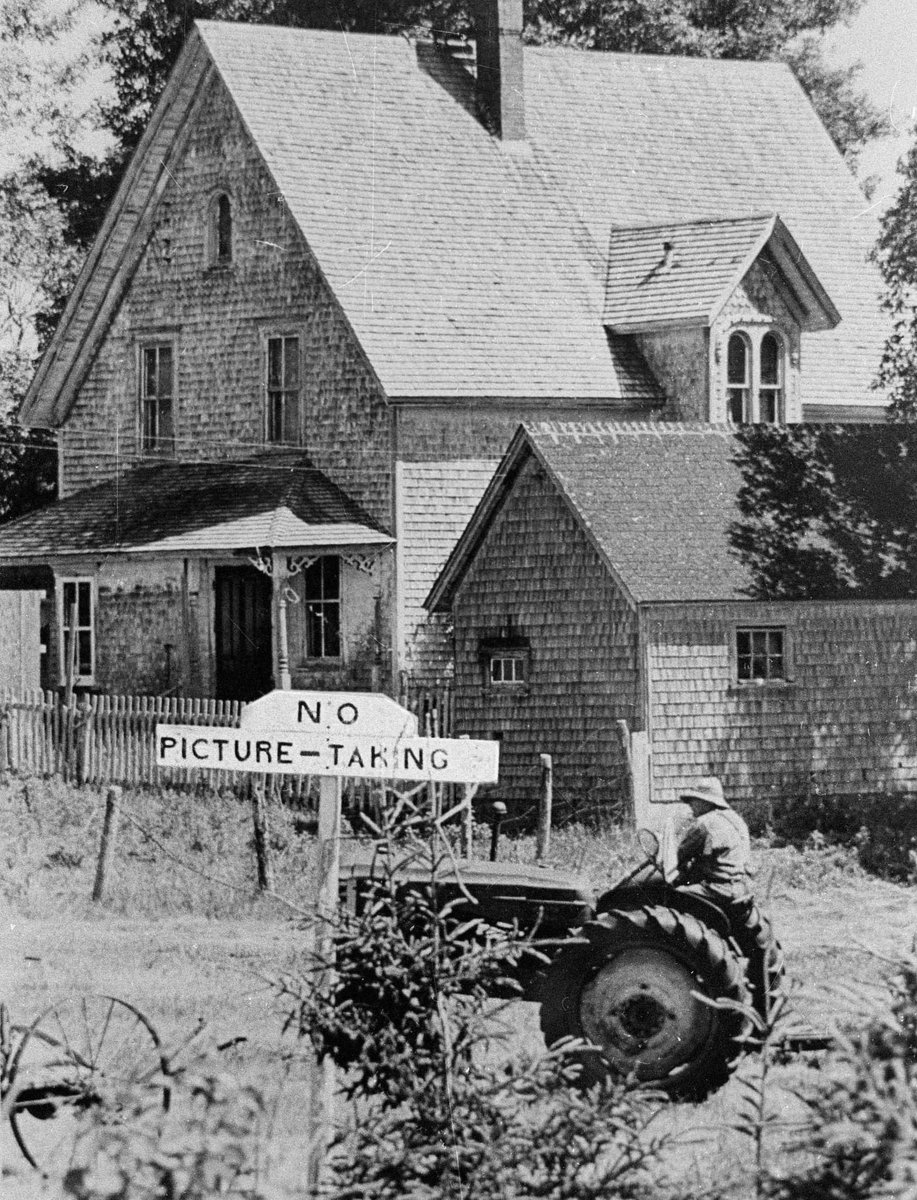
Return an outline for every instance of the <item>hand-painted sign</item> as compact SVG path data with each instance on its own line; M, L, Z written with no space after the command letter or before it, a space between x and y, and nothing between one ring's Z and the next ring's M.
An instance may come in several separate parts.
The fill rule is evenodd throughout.
M315 734L215 727L156 725L156 753L159 766L243 771L273 774L304 774L394 780L424 780L434 782L496 783L498 776L498 742L482 740L354 735L343 733Z
M295 731L305 734L329 733L379 737L417 736L417 717L382 693L317 692L300 690L276 690L245 706L240 717L240 728L247 730L269 731L273 733Z

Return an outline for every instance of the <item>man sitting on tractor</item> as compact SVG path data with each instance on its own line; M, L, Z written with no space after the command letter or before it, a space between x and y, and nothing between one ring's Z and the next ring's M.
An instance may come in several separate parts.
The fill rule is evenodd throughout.
M693 818L681 834L677 850L678 871L674 882L722 905L740 904L751 899L749 880L751 875L749 832L745 822L727 803L720 780L710 775L682 789L678 798L690 806Z

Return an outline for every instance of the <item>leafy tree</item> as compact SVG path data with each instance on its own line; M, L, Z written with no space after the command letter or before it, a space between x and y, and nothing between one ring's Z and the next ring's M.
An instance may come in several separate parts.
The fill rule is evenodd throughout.
M81 121L74 95L89 61L85 51L63 51L64 40L73 32L83 0L61 3L49 0L0 0L0 520L10 519L52 498L56 477L53 440L45 433L23 431L13 415L24 393L36 356L49 325L71 287L80 256L78 248L71 244L63 215L26 163L39 151L50 160L78 138Z
M70 289L79 255L68 241L62 216L42 185L23 166L39 146L45 155L53 155L76 138L81 120L72 98L86 65L85 53L63 54L60 42L72 31L80 3L53 4L46 0L0 0L0 417L10 412L22 395L40 339L39 315L55 309Z
M14 419L0 417L0 521L9 520L53 500L56 487L56 453L53 435L45 430L24 430Z
M892 331L886 343L876 385L890 396L890 416L895 420L909 422L917 421L917 141L898 165L904 181L894 201L884 213L875 257L885 280L883 306L892 319Z
M729 533L734 550L753 575L752 595L760 599L917 598L917 425L892 423L861 426L749 426L739 431L737 461L743 480L737 497L740 517Z

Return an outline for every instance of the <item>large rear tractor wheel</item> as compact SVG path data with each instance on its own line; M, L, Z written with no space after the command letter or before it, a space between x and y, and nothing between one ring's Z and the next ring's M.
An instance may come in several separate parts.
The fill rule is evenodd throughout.
M583 929L583 941L558 954L544 975L541 992L541 1028L549 1047L569 1037L583 1040L589 1047L574 1051L581 1068L579 1082L586 1087L612 1072L682 1099L700 1100L726 1082L743 1050L748 1018L740 1009L750 1001L741 962L725 940L694 917L662 906L647 906L639 910L606 912ZM719 1008L714 1003L721 1000L732 1002Z
M753 902L740 918L732 921L733 936L740 951L747 961L747 977L751 992L752 1005L765 1024L769 1024L777 1002L784 994L785 961L782 948L774 933L769 920Z

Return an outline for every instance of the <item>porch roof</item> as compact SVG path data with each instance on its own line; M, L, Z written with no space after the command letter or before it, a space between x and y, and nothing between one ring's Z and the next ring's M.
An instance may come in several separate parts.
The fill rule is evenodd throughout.
M394 538L364 510L305 457L278 452L236 462L160 463L138 468L96 487L86 489L0 527L0 561L44 559L102 553L185 554L223 553L249 549L291 549L299 547L391 545Z

